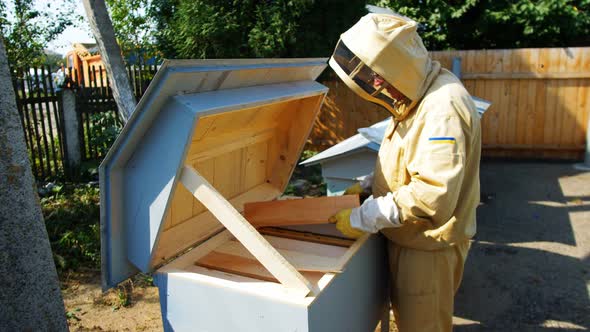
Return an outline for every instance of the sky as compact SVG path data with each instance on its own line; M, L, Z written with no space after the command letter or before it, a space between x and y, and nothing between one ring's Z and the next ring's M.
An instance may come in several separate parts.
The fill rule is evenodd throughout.
M81 1L76 1L75 15L79 15L83 18L83 22L78 23L78 27L69 27L54 41L50 43L47 48L50 50L57 52L64 55L71 49L71 44L75 42L95 42L90 32L90 29L86 20L85 12ZM48 1L38 0L37 2L37 6L42 5Z
M78 16L82 19L80 21L76 20L76 26L69 26L63 33L59 35L57 39L49 43L47 49L65 55L71 48L72 43L77 42L95 42L86 19L84 8L81 0L76 0L73 2L75 5L74 15ZM63 8L64 0L37 0L34 2L35 8L41 11L48 11L57 15L59 8ZM8 13L12 12L14 7L12 1L6 1L7 9ZM8 18L10 21L10 16Z

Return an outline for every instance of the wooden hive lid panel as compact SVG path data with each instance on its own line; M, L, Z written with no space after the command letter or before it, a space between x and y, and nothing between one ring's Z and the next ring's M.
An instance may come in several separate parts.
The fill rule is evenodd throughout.
M281 61L273 60L266 63L260 60L250 62L222 61L217 65L212 61L166 64L164 72L160 71L100 167L101 197L101 231L103 288L112 287L138 270L150 271L165 260L179 254L190 246L211 236L222 228L209 211L178 183L184 164L193 167L215 186L219 186L219 193L240 212L247 201L272 199L282 192L294 167L327 89L313 81L325 66L325 59L297 59ZM246 80L249 71L256 85Z

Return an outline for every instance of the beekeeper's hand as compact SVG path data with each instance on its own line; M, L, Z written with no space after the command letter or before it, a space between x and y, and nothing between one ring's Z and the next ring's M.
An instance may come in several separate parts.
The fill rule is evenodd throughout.
M363 178L362 180L346 188L343 194L346 195L359 195L361 198L361 202L371 195L371 189L373 181L373 172Z
M335 223L338 230L344 235L348 237L357 238L361 236L365 233L376 233L382 229L394 227L400 227L401 223L399 219L399 210L393 198L393 194L391 192L386 195L375 199L371 196L358 208L342 210L329 219Z
M337 213L333 216L329 218L329 221L336 224L336 228L345 236L350 238L357 239L361 237L361 236L365 234L364 232L355 228L351 226L350 222L350 218L352 209L344 209Z
M356 182L356 183L352 185L345 189L343 195L360 195L364 190L362 187L360 182Z

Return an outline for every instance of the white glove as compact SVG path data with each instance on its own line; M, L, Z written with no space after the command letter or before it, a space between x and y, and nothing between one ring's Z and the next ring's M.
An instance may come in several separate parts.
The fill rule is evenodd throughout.
M375 199L371 195L360 207L352 209L350 217L350 225L355 228L370 233L375 233L384 228L401 226L401 223L399 219L399 210L393 199L393 195L390 191L386 196L379 197Z

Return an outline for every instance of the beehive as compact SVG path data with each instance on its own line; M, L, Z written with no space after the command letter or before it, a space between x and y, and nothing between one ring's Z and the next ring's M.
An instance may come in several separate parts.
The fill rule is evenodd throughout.
M103 287L111 287L137 271L154 272L154 279L159 289L165 330L216 331L367 331L375 326L386 306L386 265L382 239L377 236L366 236L356 241L335 238L333 225L310 226L305 232L276 229L259 232L242 215L245 203L273 200L283 193L328 89L314 80L325 67L325 59L291 59L287 60L247 60L171 61L164 63L100 168L101 182L101 218Z

